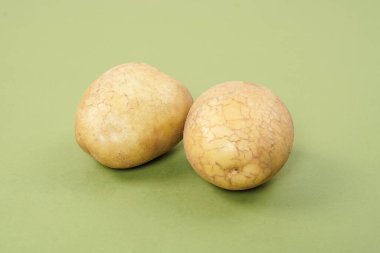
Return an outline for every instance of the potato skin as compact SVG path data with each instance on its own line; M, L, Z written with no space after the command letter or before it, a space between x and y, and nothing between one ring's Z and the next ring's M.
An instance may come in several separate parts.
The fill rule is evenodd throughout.
M193 101L190 93L181 83L150 65L142 63L128 63L114 67L103 74L90 85L83 96L77 109L75 127L76 139L81 148L92 156L99 162L108 167L118 169L130 168L147 162L165 153L175 146L182 139L184 125L188 111Z
M184 144L186 155L192 167L205 180L221 188L232 190L241 190L253 188L271 179L286 163L292 147L294 133L292 119L286 107L276 95L266 88L252 83L235 81L218 84L205 92L195 101L190 110L186 121L184 133Z

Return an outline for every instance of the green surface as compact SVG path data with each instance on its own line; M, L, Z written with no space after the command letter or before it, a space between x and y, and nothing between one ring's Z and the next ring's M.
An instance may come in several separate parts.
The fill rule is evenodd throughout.
M380 133L380 34L379 1L166 1L145 0L141 1L3 1L0 7L0 252L278 252L379 252L380 224ZM295 127L295 140L293 152L287 165L270 183L251 191L232 192L219 189L203 181L193 172L186 159L181 144L166 156L139 168L126 171L114 171L101 166L79 148L74 140L73 121L77 104L87 86L100 74L114 65L130 61L146 62L183 81L195 97L214 84L229 80L244 80L264 84L281 97L293 115Z

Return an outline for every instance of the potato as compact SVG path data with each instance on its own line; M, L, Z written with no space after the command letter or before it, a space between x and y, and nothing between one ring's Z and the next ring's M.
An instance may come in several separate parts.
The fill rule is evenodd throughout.
M76 116L76 139L81 148L94 157L97 161L106 166L119 169L133 167L147 162L165 153L175 146L182 138L186 116L193 101L190 93L181 83L153 67L146 64L130 63L117 66L104 73L90 85L81 100Z
M234 81L220 84L206 91L195 101L190 110L186 121L184 133L184 144L186 155L192 167L205 180L219 187L231 190L240 190L252 188L264 183L273 177L283 166L287 160L291 150L293 141L293 125L291 116L284 104L268 89L252 83Z

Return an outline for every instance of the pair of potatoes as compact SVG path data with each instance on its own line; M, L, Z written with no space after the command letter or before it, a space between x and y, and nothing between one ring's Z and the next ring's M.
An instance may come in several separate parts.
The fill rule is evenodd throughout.
M236 81L219 84L203 93L194 103L191 95L183 84L148 64L130 63L117 66L104 73L90 85L81 100L76 116L76 139L81 148L107 167L118 169L125 169L143 164L167 152L183 139L186 155L191 165L198 174L207 181L222 188L233 190L240 190L252 188L264 183L274 176L284 165L291 151L293 139L293 126L291 116L282 101L269 90L256 84Z

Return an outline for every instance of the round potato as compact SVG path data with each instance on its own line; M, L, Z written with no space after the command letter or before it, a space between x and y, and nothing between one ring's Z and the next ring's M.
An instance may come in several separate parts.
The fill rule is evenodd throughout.
M252 83L234 81L220 84L203 93L194 103L190 110L186 121L184 133L184 145L187 158L194 169L203 179L219 187L231 190L240 190L252 188L264 183L274 176L282 167L287 160L291 150L293 141L293 125L291 116L284 104L268 89Z
M130 63L117 66L104 73L90 85L82 98L77 111L75 128L76 132L76 139L81 148L87 152L102 164L111 168L123 169L143 164L165 153L175 146L182 138L184 125L186 117L193 100L190 93L181 83L164 73L149 65L140 63Z

